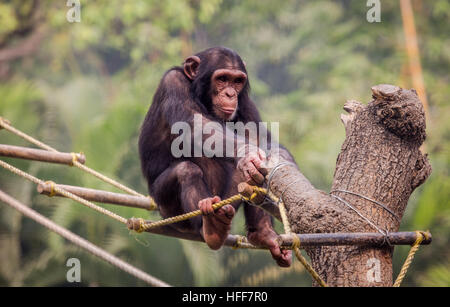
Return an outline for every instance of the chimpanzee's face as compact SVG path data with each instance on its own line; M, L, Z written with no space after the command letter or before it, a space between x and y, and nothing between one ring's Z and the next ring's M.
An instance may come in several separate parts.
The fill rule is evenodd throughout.
M248 82L245 70L245 65L237 55L229 54L224 54L222 49L213 48L202 53L203 59L202 61L199 56L194 55L187 58L184 63L184 74L193 82L202 87L201 92L207 94L208 97L202 97L204 103L208 105L215 116L225 121L234 119L237 113L239 96L241 92L245 89ZM206 83L204 77L208 80Z
M238 68L231 67L229 68L224 68L215 70L211 77L211 90L213 109L215 115L224 120L232 120L236 115L238 107L238 96L245 86L247 79L247 75Z

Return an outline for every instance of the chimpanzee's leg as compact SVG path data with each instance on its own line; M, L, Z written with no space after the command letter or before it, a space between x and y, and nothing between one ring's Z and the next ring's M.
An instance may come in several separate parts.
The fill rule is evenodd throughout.
M193 232L200 233L210 248L216 249L220 248L228 235L231 226L231 222L235 212L232 206L225 206L213 212L208 210L212 204L221 200L217 196L213 197L204 179L202 170L194 163L187 161L183 161L173 165L166 170L157 178L152 186L152 195L159 206L161 215L165 218L172 216L181 214L199 209L203 210L203 216L172 224L171 226L182 232Z

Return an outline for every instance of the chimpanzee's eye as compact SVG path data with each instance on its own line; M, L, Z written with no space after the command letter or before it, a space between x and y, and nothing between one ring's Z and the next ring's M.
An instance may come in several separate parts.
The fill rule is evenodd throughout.
M226 82L227 80L227 76L223 75L224 76L219 76L217 79L222 82Z
M239 84L243 83L244 79L240 77L235 79L235 83Z

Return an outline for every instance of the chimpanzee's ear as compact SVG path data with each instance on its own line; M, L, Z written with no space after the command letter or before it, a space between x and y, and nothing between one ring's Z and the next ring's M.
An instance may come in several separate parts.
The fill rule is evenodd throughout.
M200 64L200 58L196 56L191 56L187 58L184 63L184 71L187 77L192 80L194 79L198 72L198 68Z

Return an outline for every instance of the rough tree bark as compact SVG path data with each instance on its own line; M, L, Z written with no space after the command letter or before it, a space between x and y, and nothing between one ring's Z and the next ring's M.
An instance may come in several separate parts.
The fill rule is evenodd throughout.
M349 114L341 116L346 132L346 138L339 154L331 190L344 190L360 194L383 204L393 212L397 217L380 206L359 196L344 192L334 191L332 195L316 189L312 185L295 166L287 165L273 172L270 188L273 193L279 197L282 193L293 232L298 233L371 232L378 231L343 202L332 196L334 195L346 201L381 229L390 232L398 231L401 220L411 193L428 178L431 172L431 167L426 156L419 149L425 138L425 116L422 105L414 90L406 90L390 85L380 85L372 87L373 99L366 106L356 101L348 101L343 107ZM393 281L392 270L392 260L393 248L386 244L380 248L351 246L306 248L315 270L330 286L391 286Z

